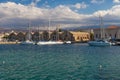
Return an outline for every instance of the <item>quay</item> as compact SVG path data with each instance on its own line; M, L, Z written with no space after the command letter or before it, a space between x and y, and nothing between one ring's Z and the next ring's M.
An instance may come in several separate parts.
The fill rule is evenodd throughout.
M11 42L13 41L7 42L8 41L2 42L0 40L0 44L20 44L20 42Z

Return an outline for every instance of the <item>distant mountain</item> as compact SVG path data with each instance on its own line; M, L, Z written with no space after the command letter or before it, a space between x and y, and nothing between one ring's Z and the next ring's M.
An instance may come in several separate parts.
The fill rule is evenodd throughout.
M100 28L100 26L83 26L79 27L74 27L68 28L64 28L64 30L70 30L74 31L79 30L89 29L93 29ZM120 25L105 25L104 28L107 28L112 26L113 28L113 26L118 27L120 27Z

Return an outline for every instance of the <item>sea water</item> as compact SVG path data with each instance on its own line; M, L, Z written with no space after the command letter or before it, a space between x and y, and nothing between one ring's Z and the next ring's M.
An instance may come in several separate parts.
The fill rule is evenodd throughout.
M0 45L0 80L120 80L120 46L100 47L93 47L89 46L86 44L81 44L77 43L79 44L52 45L18 45Z

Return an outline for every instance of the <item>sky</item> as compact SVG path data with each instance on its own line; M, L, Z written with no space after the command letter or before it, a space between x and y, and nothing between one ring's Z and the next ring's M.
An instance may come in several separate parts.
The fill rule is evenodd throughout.
M29 25L34 28L38 28L39 27L42 29L47 29L49 25L52 28L50 29L54 29L59 26L61 28L74 28L88 26L94 26L99 25L99 16L102 16L104 24L105 25L119 25L120 27L120 0L0 0L0 28L25 28Z

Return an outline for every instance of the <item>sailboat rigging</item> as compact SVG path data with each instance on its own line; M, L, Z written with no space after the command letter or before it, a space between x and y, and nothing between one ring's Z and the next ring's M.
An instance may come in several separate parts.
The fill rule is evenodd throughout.
M59 44L63 44L64 42L57 40L55 41L51 40L50 29L50 17L48 23L49 23L48 28L48 39L50 40L46 41L40 41L36 44L39 45L48 45ZM59 32L58 33L59 35ZM58 35L58 37L59 37L59 36Z
M24 45L30 44L34 44L34 43L31 38L31 33L30 28L30 24L29 22L28 29L28 33L26 35L26 40L22 42L20 43L22 44L26 44Z
M100 22L100 27L101 39L100 40L90 41L87 43L91 46L108 46L112 45L112 43L107 41L105 38L103 25L103 20L101 16L99 16Z

